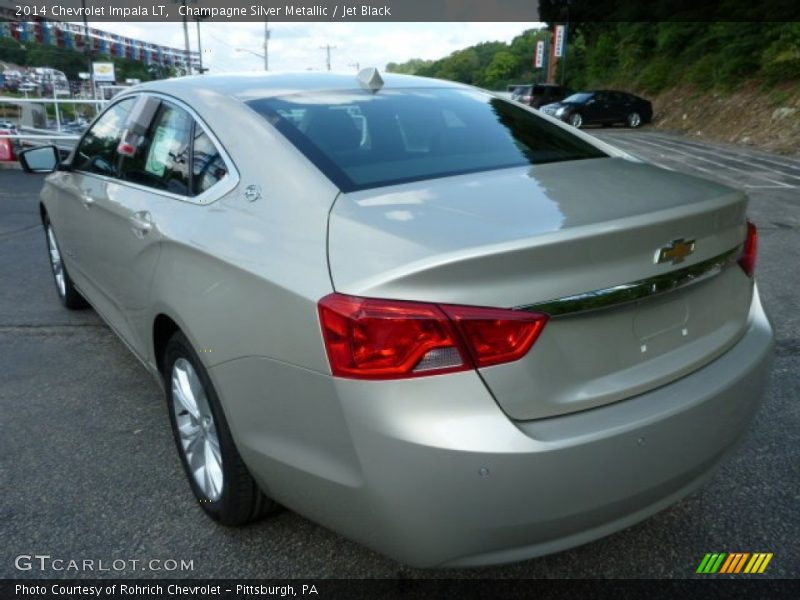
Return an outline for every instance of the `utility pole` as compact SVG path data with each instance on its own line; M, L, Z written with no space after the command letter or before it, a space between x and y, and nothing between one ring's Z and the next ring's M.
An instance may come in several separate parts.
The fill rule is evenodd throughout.
M84 33L84 50L87 60L88 71L92 97L93 99L95 96L95 85L93 68L92 53L89 37L89 32L86 7L86 1L82 0Z
M264 27L264 70L269 72L269 47L270 31L268 25L268 19L265 18Z
M183 23L184 34L185 48L185 67L187 76L192 74L191 61L190 46L188 28L188 22L186 14L186 8L187 0L180 0L184 8Z
M327 71L331 71L331 50L336 49L336 46L331 46L329 43L324 46L320 46L320 49L326 50L326 61Z
M200 20L199 17L196 21L197 31L197 38L199 57L199 71L201 75L205 72L203 65L203 58L201 41L200 28Z

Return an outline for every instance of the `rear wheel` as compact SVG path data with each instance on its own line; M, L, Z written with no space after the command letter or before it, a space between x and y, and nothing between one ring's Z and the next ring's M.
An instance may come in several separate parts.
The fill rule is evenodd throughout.
M583 119L581 114L576 112L569 116L569 124L576 128L580 128L583 124Z
M632 112L627 116L626 121L626 125L631 128L638 128L642 123L641 115L637 112Z
M236 448L217 396L206 371L185 336L178 331L167 344L164 356L164 379L171 424L176 445L193 493L205 512L214 519L226 525L240 525L260 518L276 508L276 504L263 494L249 472Z
M44 224L49 258L51 269L59 298L62 304L68 309L75 310L87 307L88 304L75 287L64 264L53 226L47 217Z

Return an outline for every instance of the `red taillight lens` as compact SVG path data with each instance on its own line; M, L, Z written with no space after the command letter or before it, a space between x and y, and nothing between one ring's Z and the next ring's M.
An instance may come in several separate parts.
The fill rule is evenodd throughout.
M518 360L531 348L546 322L546 315L499 309L456 306L440 306L425 303L361 298L332 293L319 301L319 311L324 339L333 375L361 379L396 379L460 371Z
M750 220L747 220L747 234L742 253L739 259L739 264L744 271L748 276L753 277L755 269L757 257L757 253L758 235L756 227Z
M518 360L528 352L540 334L547 320L547 315L520 311L462 306L442 306L445 313L454 321L465 340L469 351L477 367L483 367Z

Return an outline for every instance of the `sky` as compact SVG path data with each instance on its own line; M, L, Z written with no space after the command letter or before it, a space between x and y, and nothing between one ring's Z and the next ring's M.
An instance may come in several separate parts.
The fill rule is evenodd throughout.
M326 68L326 51L320 47L329 44L336 47L331 52L332 71L345 71L372 66L383 69L388 62L403 62L412 58L437 59L448 55L454 51L484 41L509 41L526 29L541 27L541 23L304 23L270 22L269 68L275 71L322 70ZM263 55L264 23L239 23L201 23L201 34L204 66L210 67L212 73L264 70L264 59L247 52L236 52L237 47ZM179 23L160 23L90 22L90 26L117 34L177 48L184 48L183 26ZM195 23L189 22L190 48L197 51L197 32Z

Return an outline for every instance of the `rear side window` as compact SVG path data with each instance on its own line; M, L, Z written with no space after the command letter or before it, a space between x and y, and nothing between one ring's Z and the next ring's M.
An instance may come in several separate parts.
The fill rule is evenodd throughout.
M511 102L472 90L432 89L384 90L374 95L363 90L323 94L303 94L254 100L247 103L271 123L344 192L440 177L519 166L605 157L605 153L558 126Z
M193 194L197 195L207 190L227 176L228 168L219 151L210 138L199 126L195 126L195 135L194 139L192 168Z
M133 156L123 158L120 165L119 177L124 180L181 195L190 195L190 160L193 120L187 112L168 102L162 102L157 112L149 131Z
M77 148L72 163L75 170L109 176L115 176L115 166L117 155L117 149L126 119L133 106L134 98L129 98L121 101L112 106L97 120L84 137Z

